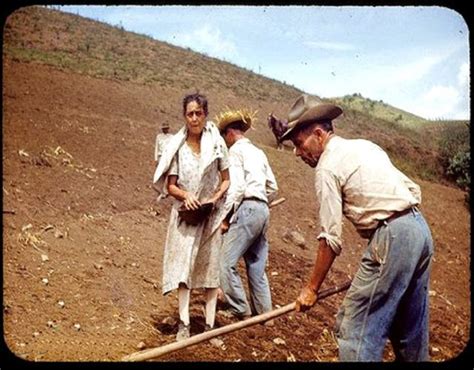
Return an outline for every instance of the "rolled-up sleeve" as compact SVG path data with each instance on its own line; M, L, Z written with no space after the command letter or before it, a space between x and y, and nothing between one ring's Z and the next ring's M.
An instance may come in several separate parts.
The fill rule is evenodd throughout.
M317 169L315 176L315 182L316 194L320 205L319 212L321 231L317 238L318 240L324 238L329 246L334 251L336 255L340 255L342 248L342 196L340 183L336 176L330 171L322 169Z

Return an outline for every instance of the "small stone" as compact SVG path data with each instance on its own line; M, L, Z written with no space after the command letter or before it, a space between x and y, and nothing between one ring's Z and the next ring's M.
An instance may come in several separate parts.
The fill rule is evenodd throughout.
M41 257L42 261L45 262L49 260L48 256L46 254L42 254Z
M61 300L57 302L59 303L57 304L61 307L59 308L64 308L65 304L65 302Z
M24 225L22 228L22 232L23 232L32 228L32 224L26 224L28 225Z
M286 344L285 340L281 339L283 338L276 337L278 338L273 339L273 342L278 345L284 345Z
M43 284L48 285L49 281L47 278L43 278L42 281Z
M288 242L290 242L303 249L306 249L306 243L305 239L301 233L295 230L291 230L287 229L284 233L282 237L283 241Z
M278 272L274 271L272 273L271 271L271 276L277 276L280 274Z
M54 234L55 238L63 238L64 236L64 235L61 231L57 230L55 230Z
M41 334L38 332L34 332L33 335L33 337L37 337Z
M74 328L78 331L81 329L81 325L79 323L75 323L77 324L74 324Z
M432 351L433 353L437 353L440 352L439 348L435 347L432 347Z
M142 341L143 342L138 343L137 348L140 350L144 350L142 349L146 348L146 344Z
M430 298L432 295L433 297L437 295L436 291L432 290L429 290L429 294Z
M226 350L226 347L223 340L218 338L212 338L211 340L210 338L210 343L215 347L219 348L223 350Z

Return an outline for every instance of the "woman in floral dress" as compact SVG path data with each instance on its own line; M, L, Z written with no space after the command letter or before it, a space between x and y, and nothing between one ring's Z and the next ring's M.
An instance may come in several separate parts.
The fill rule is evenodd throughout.
M166 294L177 288L180 321L177 337L178 341L190 337L189 301L191 289L206 288L206 331L214 326L219 280L219 257L222 239L219 227L226 214L223 208L223 197L230 184L228 169L229 165L227 148L215 125L206 119L208 114L207 100L202 94L191 94L183 98L183 112L186 124L180 131L171 138L162 155L162 159L155 172L154 181L157 190L170 194L174 199L170 217L164 253L162 292ZM186 209L197 209L201 204L212 202L214 206L210 217L197 225L191 225L179 219L178 210L183 204Z

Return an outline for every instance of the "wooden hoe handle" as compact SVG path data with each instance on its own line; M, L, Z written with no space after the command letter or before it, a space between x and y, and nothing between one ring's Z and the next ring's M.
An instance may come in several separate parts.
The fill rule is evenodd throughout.
M294 302L280 308L234 323L196 335L184 340L178 342L174 342L166 345L137 352L126 356L122 358L122 361L142 361L158 357L196 344L210 339L217 336L222 335L251 326L260 323L264 322L295 310L295 302ZM343 284L318 292L318 300L319 300L337 293L346 290L350 287L351 281L348 281Z

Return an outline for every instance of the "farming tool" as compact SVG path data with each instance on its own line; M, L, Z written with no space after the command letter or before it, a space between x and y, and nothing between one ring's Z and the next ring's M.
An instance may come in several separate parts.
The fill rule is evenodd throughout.
M295 310L295 302L289 304L274 310L234 323L193 336L179 342L174 342L166 345L137 352L123 357L122 361L143 361L159 357L164 355L196 344L208 340L217 336L222 335L242 329L259 323L263 323L267 321ZM318 296L318 300L320 300L348 289L350 287L351 281L347 281L347 282L319 292Z

